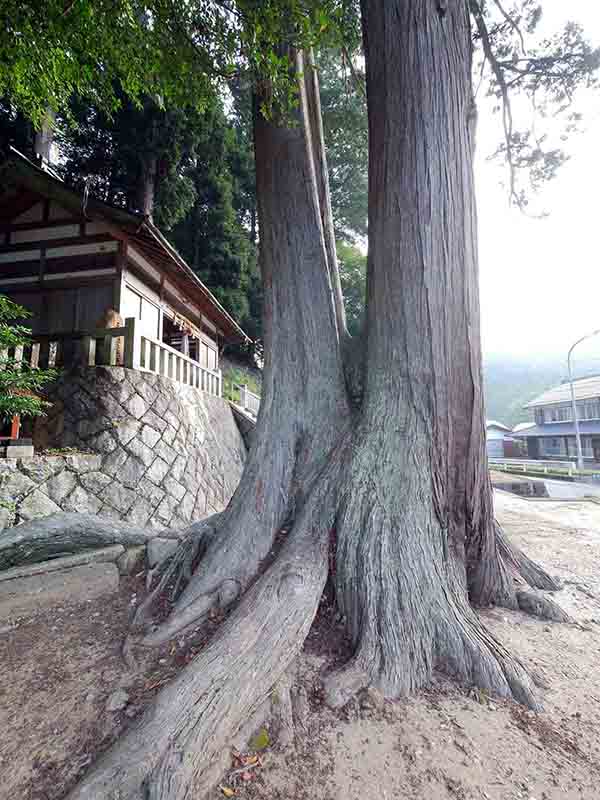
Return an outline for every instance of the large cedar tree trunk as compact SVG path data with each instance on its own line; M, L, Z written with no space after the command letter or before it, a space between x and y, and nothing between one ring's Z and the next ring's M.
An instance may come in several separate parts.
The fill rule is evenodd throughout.
M363 397L360 408L352 407L344 376L345 328L333 242L316 80L309 58L290 49L290 62L298 77L300 101L294 124L257 115L255 134L261 260L265 297L265 353L264 395L253 444L240 485L226 512L190 527L183 545L167 565L162 580L188 581L168 621L148 631L149 601L140 609L135 622L146 630L141 643L153 646L200 622L215 606L232 611L202 652L176 678L69 795L70 800L187 800L207 796L231 736L266 698L300 650L313 619L327 578L331 543L335 542L335 593L356 650L350 664L328 680L328 696L336 701L362 685L375 684L393 696L424 686L436 668L485 689L535 705L531 681L523 667L482 626L470 603L519 603L514 581L526 576L530 584L553 589L551 579L510 545L494 522L484 446L472 152L471 38L466 3L455 0L362 0L370 133L370 195L367 338Z

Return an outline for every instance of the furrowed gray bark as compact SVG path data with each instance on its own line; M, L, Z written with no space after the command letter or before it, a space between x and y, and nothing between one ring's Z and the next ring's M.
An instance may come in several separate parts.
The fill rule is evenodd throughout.
M330 533L337 530L335 590L356 649L340 683L357 688L366 680L397 696L427 684L435 668L494 693L536 706L532 681L524 668L481 624L469 601L500 601L543 613L555 610L514 588L513 575L527 570L537 586L545 580L495 529L484 448L472 159L473 146L469 17L466 4L454 2L441 17L433 0L362 0L370 132L370 196L366 378L352 425L342 366L342 327L336 307L323 171L322 137L311 122L317 112L315 86L309 86L300 54L291 52L291 62L301 78L299 111L295 127L256 117L255 129L262 271L265 290L266 355L262 405L244 476L227 511L189 533L171 565L189 580L169 621L146 639L158 643L202 618L212 607L238 604L206 648L158 696L154 704L100 760L67 800L201 800L211 790L224 748L286 672L308 632L326 581ZM196 556L202 558L191 579L189 573Z
M32 564L60 556L73 555L86 550L117 544L132 546L143 544L158 534L155 532L90 514L66 513L58 513L47 517L22 524L3 532L0 538L0 569L5 569L19 565Z
M261 704L299 652L315 615L327 576L329 531L334 519L338 476L336 466L327 469L302 509L276 560L251 588L209 644L158 696L154 704L100 760L65 800L188 800L193 797L201 800L209 794L222 769L222 759L234 734Z
M500 554L494 526L491 491L484 447L475 206L472 163L473 152L470 21L466 4L453 2L442 17L431 0L362 0L362 13L367 76L370 158L366 381L356 446L338 524L336 574L338 598L356 648L352 669L366 674L388 694L405 694L427 683L435 667L503 696L512 695L534 707L533 684L522 666L486 631L469 604L484 597L518 607L510 570Z
M301 53L295 52L290 57L300 80L300 108L293 126L276 124L257 114L255 122L255 144L259 209L262 280L265 288L264 330L265 334L265 359L261 405L253 440L242 479L196 571L180 598L170 619L145 639L146 644L158 644L194 622L216 606L226 607L236 600L250 583L272 547L276 534L302 501L307 472L322 462L349 423L349 406L345 389L337 320L334 304L324 222L331 213L321 205L318 171L325 167L325 158L316 160L305 83L312 74L305 75Z

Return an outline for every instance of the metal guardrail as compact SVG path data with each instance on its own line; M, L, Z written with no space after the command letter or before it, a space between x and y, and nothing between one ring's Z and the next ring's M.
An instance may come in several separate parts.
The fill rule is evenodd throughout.
M238 405L248 413L255 417L258 415L261 401L261 396L251 392L245 384L243 385L234 384L233 389L239 392L239 397L240 397Z
M571 475L577 472L576 463L571 461L563 461L553 460L549 461L518 459L497 459L489 458L487 463L495 468L508 469L520 469L525 473L529 468L546 473L553 468L565 469L569 471L568 474Z
M548 461L520 459L516 460L506 459L488 459L488 465L490 469L506 472L528 474L533 477L538 477L545 475L559 477L569 477L578 482L587 483L595 483L600 482L600 470L578 470L575 462L552 460Z

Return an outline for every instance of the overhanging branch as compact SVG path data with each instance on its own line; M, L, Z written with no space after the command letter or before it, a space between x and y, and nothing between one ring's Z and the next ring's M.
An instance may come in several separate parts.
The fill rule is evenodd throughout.
M498 84L502 99L502 116L504 136L506 144L506 158L508 162L510 197L521 209L523 204L516 190L516 183L515 168L513 156L513 122L512 111L508 87L505 78L503 69L494 53L489 34L483 15L482 9L477 0L469 0L470 9L475 21L482 44L485 58L489 63Z

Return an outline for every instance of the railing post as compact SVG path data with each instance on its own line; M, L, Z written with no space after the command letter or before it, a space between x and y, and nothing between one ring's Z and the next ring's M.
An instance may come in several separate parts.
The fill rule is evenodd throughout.
M248 389L246 384L242 384L240 387L240 406L245 409L247 408L247 393Z
M50 357L50 343L49 339L45 338L40 343L38 354L38 366L42 369L46 369L49 367Z
M96 341L92 336L86 335L81 339L81 357L83 365L88 366L95 366L96 360Z
M140 365L140 338L137 334L137 330L136 319L130 317L125 320L125 325L126 331L124 349L124 367L131 369L138 369Z
M37 368L39 365L40 342L33 342L31 347L30 366L33 368Z

